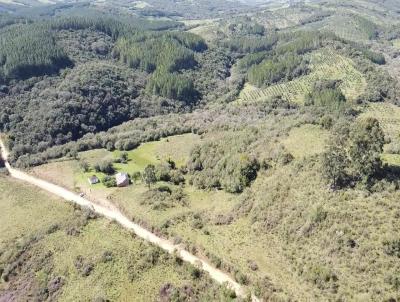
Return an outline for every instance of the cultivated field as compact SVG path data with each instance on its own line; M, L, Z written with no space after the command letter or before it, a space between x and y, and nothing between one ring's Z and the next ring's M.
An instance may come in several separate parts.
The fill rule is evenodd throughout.
M340 88L349 100L353 100L363 92L366 85L366 81L360 72L356 70L353 61L337 53L333 50L329 48L325 48L314 52L310 56L311 73L307 75L285 83L273 85L265 89L259 89L247 83L240 95L240 100L249 101L267 99L274 96L281 96L286 100L297 103L303 103L305 95L310 92L313 84L320 79L341 80Z

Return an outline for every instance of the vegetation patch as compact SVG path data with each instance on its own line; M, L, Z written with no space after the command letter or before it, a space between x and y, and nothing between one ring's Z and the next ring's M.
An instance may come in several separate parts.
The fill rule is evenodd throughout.
M351 60L340 55L328 48L313 52L310 56L310 66L311 72L307 75L282 84L276 84L264 89L259 89L247 84L246 88L241 93L239 97L244 101L253 101L271 98L275 96L279 96L288 101L299 103L303 103L306 95L312 91L313 84L322 79L338 80L340 83L339 87L348 100L353 100L362 94L363 89L366 85L365 80L360 72L356 68L354 64Z

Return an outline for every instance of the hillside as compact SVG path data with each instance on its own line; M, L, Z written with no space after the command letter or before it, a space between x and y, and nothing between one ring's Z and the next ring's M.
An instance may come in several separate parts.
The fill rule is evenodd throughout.
M133 296L139 301L168 299L175 294L185 297L187 289L197 299L214 299L220 297L219 289L211 284L205 276L191 277L191 272L194 268L175 262L174 258L136 238L113 223L105 220L84 209L76 208L23 183L0 176L1 212L0 270L2 274L2 281L0 285L0 296L3 301L17 301L34 299L39 301L50 300L64 301L79 300L101 301L110 300L126 300Z
M94 216L92 212L66 205L28 185L16 182L6 173L0 177L0 201L6 215L0 237L0 301L34 296L39 301L90 301L96 298L114 301L180 301L248 301L305 301L400 301L399 250L400 126L400 7L397 1L318 1L161 1L157 0L133 1L114 0L47 4L31 1L24 6L7 3L7 12L0 13L0 131L10 151L9 161L13 166L41 179L54 183L95 203L112 207L149 231L183 248L215 269L219 269L250 292L248 298L240 297L211 281L206 273L132 236L116 223Z

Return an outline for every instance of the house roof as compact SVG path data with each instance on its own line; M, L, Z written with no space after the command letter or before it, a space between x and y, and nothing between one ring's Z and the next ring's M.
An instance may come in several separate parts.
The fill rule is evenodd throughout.
M119 184L123 183L127 181L129 181L129 177L127 173L124 173L120 172L122 173L117 173L115 177L116 177L116 181L118 185Z
M94 175L90 177L89 176L88 181L93 184L95 183L98 183L99 181L98 177L95 175Z

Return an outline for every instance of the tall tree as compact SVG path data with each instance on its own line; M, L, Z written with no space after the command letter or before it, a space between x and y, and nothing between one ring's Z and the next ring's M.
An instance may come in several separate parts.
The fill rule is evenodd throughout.
M349 153L351 164L351 168L355 175L365 183L367 183L370 179L381 167L381 163L380 154L382 153L385 140L384 134L378 122L375 118L366 118L368 119L361 120L356 123L350 134L349 147Z
M155 166L153 165L148 165L145 169L142 175L143 181L144 181L150 190L151 186L151 185L155 183L157 179L156 176L155 170Z

